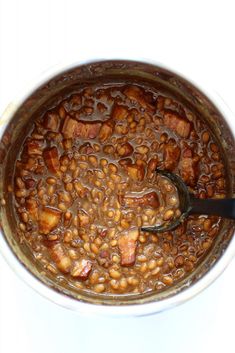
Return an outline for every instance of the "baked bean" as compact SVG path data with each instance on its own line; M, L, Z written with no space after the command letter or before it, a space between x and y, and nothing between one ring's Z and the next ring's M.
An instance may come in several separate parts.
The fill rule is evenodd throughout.
M148 268L151 270L155 269L157 267L157 263L155 259L151 259L148 263Z
M172 285L173 281L173 278L170 276L166 276L166 275L162 277L162 282L167 285Z
M94 287L94 291L97 293L101 293L105 291L105 285L103 284L96 284Z
M205 144L206 143L209 141L210 137L209 133L206 131L204 132L203 132L202 136L202 140Z
M139 284L139 280L137 278L133 277L128 277L127 280L128 284L133 285L131 286L135 286Z
M115 263L120 263L120 257L116 255L115 255L112 257L112 261Z
M29 217L27 213L26 212L22 212L24 213L21 213L21 218L24 223L27 223L29 221Z
M120 288L123 290L125 290L127 288L128 284L126 278L121 278L119 284Z
M212 223L211 218L210 220L209 218L205 220L203 224L203 227L205 231L209 231L210 230L212 226Z
M64 235L64 242L67 243L68 243L72 240L73 236L71 231L69 230L65 232Z
M121 277L121 273L118 271L114 269L110 269L109 273L111 277L115 279L119 279Z
M99 252L99 249L95 243L92 243L90 246L92 252L96 254L100 253Z
M167 221L173 218L174 214L174 211L170 209L166 211L163 216L163 220L166 221Z

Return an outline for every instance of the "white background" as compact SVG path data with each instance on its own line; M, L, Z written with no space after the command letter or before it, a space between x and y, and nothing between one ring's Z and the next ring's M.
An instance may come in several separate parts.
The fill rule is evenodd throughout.
M114 57L141 58L155 60L166 64L202 84L206 83L221 95L235 113L235 53L234 49L235 25L233 1L199 1L152 1L144 0L128 1L44 0L1 0L0 16L0 111L2 112L10 100L32 79L53 65L63 62L71 62L85 59ZM209 288L190 302L167 312L150 317L125 319L115 319L83 317L52 304L28 288L10 269L0 256L0 353L20 352L31 353L110 352L114 353L127 352L190 353L235 352L234 336L235 296L235 263L234 260L220 278Z

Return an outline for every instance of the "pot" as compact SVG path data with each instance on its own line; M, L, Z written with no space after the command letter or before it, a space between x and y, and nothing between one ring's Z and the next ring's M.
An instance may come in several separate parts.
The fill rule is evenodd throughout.
M234 197L235 183L235 143L234 139L235 123L232 114L220 98L216 95L202 90L178 74L173 72L161 65L124 60L110 60L106 61L95 61L57 68L45 74L26 91L9 105L0 120L0 197L1 203L0 222L1 226L0 237L0 250L8 263L21 278L38 292L55 303L84 314L99 314L111 316L136 316L156 313L177 305L193 297L208 286L221 274L233 257L235 252L235 239L233 235L235 228L234 222L230 220L223 220L220 231L214 242L213 246L194 272L175 285L161 292L156 293L152 292L139 295L121 295L123 296L85 294L68 288L45 273L35 261L25 245L19 243L15 235L16 219L12 205L13 199L11 190L14 162L19 149L26 133L30 130L34 117L48 107L53 101L54 97L81 85L96 81L109 82L113 80L124 81L129 78L136 81L163 88L193 108L209 123L214 134L221 144L225 158L228 183L228 197Z

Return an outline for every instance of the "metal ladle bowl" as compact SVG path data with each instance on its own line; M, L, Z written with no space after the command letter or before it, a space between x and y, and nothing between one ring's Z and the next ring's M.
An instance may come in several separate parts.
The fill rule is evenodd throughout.
M205 199L195 198L194 195L190 194L188 189L186 185L181 178L177 175L173 173L168 171L156 170L157 173L162 175L168 178L176 187L178 192L179 204L179 208L182 214L178 217L163 223L163 224L155 226L145 226L141 228L142 231L155 232L164 232L169 231L174 229L182 223L191 214L196 214L213 215L235 220L235 198L217 199Z

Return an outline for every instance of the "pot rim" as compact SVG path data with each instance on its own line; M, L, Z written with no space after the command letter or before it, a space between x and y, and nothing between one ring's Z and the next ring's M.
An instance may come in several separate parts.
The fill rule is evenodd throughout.
M49 300L61 306L79 313L84 314L101 315L118 317L125 316L144 316L160 312L178 305L192 298L207 287L224 271L235 254L235 237L233 237L224 253L215 265L201 278L194 284L169 298L163 299L159 301L142 304L115 305L93 304L79 301L61 292L58 292L46 285L37 278L19 261L7 242L7 241L0 230L0 251L8 264L21 279L37 292ZM6 108L0 119L0 139L6 126L22 103L39 87L55 76L63 72L74 68L81 65L91 64L95 62L122 60L129 61L136 61L147 64L157 66L160 68L173 72L191 83L208 97L224 117L234 137L235 137L235 119L233 113L219 95L205 85L199 84L172 68L159 62L147 59L139 59L135 60L121 57L115 58L96 59L84 61L77 61L69 64L65 63L59 64L45 71L26 86Z

